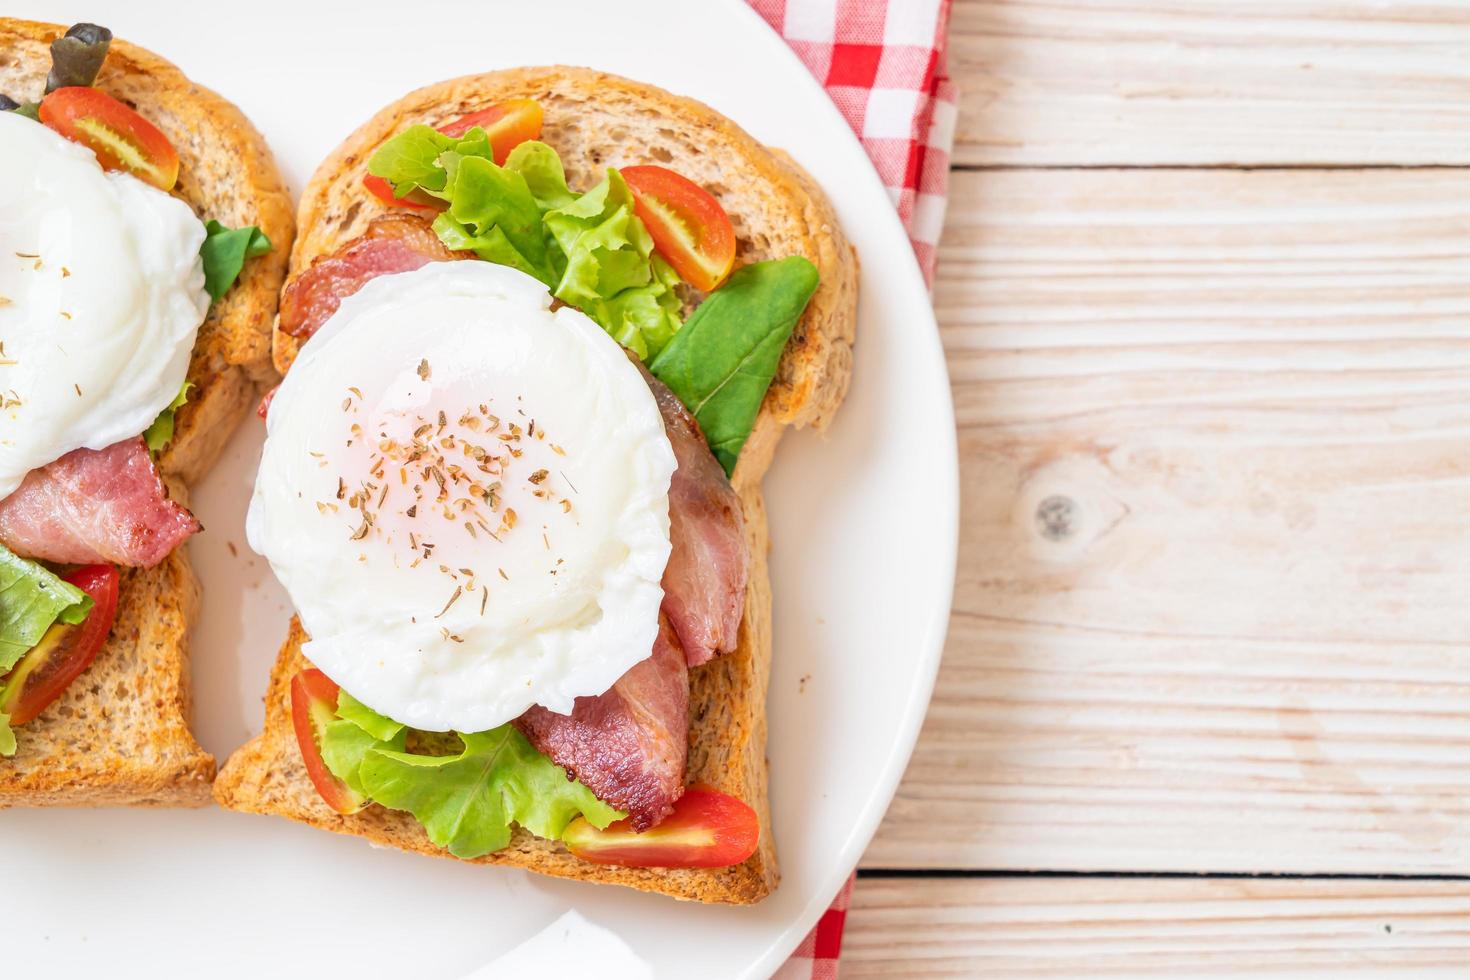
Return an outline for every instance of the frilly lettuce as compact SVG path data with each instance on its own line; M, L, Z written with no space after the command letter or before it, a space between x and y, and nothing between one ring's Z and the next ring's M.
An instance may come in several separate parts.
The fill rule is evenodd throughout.
M667 263L653 252L653 239L634 213L632 196L619 172L609 168L603 181L593 189L545 215L545 225L565 258L565 266L553 292L558 298L580 309L605 328L618 342L646 360L658 354L679 328L680 301L673 288L680 280Z
M507 846L513 822L544 838L558 839L572 819L581 814L600 829L625 816L602 802L538 751L510 724L482 733L458 734L462 751L447 755L427 755L405 752L406 728L373 711L343 691L339 695L337 717L324 728L320 746L326 767L355 790L383 806L412 813L426 829L432 842L461 858L474 858Z
M419 188L449 205L434 222L434 230L448 248L474 252L479 258L517 268L544 282L555 297L582 310L622 344L646 360L656 355L680 327L677 273L653 251L652 238L634 212L632 195L616 170L609 169L601 183L580 196L569 189L561 162L553 148L534 140L522 143L509 154L503 167L495 164L484 131L476 126L457 139L423 126L412 126L386 142L369 160L368 172L388 180L399 197Z
M84 591L66 582L39 564L21 558L0 545L0 674L7 672L25 653L38 644L47 630L58 621L69 624L82 623L94 602Z
M0 757L10 757L14 755L17 749L17 743L14 731L9 724L10 715L0 712Z

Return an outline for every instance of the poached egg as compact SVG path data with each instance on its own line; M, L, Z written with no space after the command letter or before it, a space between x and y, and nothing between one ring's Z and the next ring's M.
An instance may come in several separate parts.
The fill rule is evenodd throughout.
M304 346L270 404L262 458L247 518L247 536L287 590L309 635L303 654L356 698L391 719L422 730L476 732L504 724L536 704L567 714L577 696L601 694L653 649L663 594L660 581L670 553L668 490L676 463L654 395L617 343L589 318L569 306L553 311L545 286L523 272L482 261L453 261L374 279L349 298Z
M199 253L206 229L187 205L129 175L103 172L91 151L22 116L0 112L0 499L17 489L26 473L79 448L100 449L143 432L181 390L198 329L210 307Z

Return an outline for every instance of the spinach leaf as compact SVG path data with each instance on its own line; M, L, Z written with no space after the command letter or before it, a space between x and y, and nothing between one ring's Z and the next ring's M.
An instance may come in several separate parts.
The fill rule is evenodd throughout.
M795 325L816 288L819 276L815 265L801 256L746 265L733 273L725 284L708 296L652 362L649 370L680 398L699 423L716 457L731 475Z
M214 220L206 222L207 236L200 250L205 274L205 288L213 301L218 301L236 281L247 259L268 253L272 246L267 236L256 225L231 229Z

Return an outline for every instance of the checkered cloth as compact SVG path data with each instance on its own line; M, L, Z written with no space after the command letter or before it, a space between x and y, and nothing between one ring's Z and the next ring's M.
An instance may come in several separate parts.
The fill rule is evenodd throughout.
M927 281L932 282L937 247L946 205L949 162L956 124L956 91L947 74L945 52L950 0L748 0L752 7L781 34L827 90L858 136L897 206Z
M748 0L752 7L779 32L827 90L858 136L894 201L911 240L926 281L932 285L938 243L946 207L949 162L956 124L956 91L947 74L945 55L950 0ZM774 980L836 980L846 912L854 881L850 878L835 901L785 965L775 975Z

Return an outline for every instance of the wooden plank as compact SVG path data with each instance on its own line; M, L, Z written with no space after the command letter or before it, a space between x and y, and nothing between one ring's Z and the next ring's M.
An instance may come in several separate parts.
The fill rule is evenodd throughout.
M1182 879L999 879L860 879L849 911L842 960L842 980L897 977L1114 978L1202 977L1383 978L1465 976L1470 959L1470 886L1462 882L1424 882Z
M957 0L952 12L950 68L962 92L955 162L993 165L1160 164L1413 164L1470 162L1470 7L1464 3L1388 3L1372 0Z
M865 866L1159 871L1470 872L1470 326L1470 173L1454 171L1086 171L958 173L936 295L961 429L963 542L947 656L919 749Z

